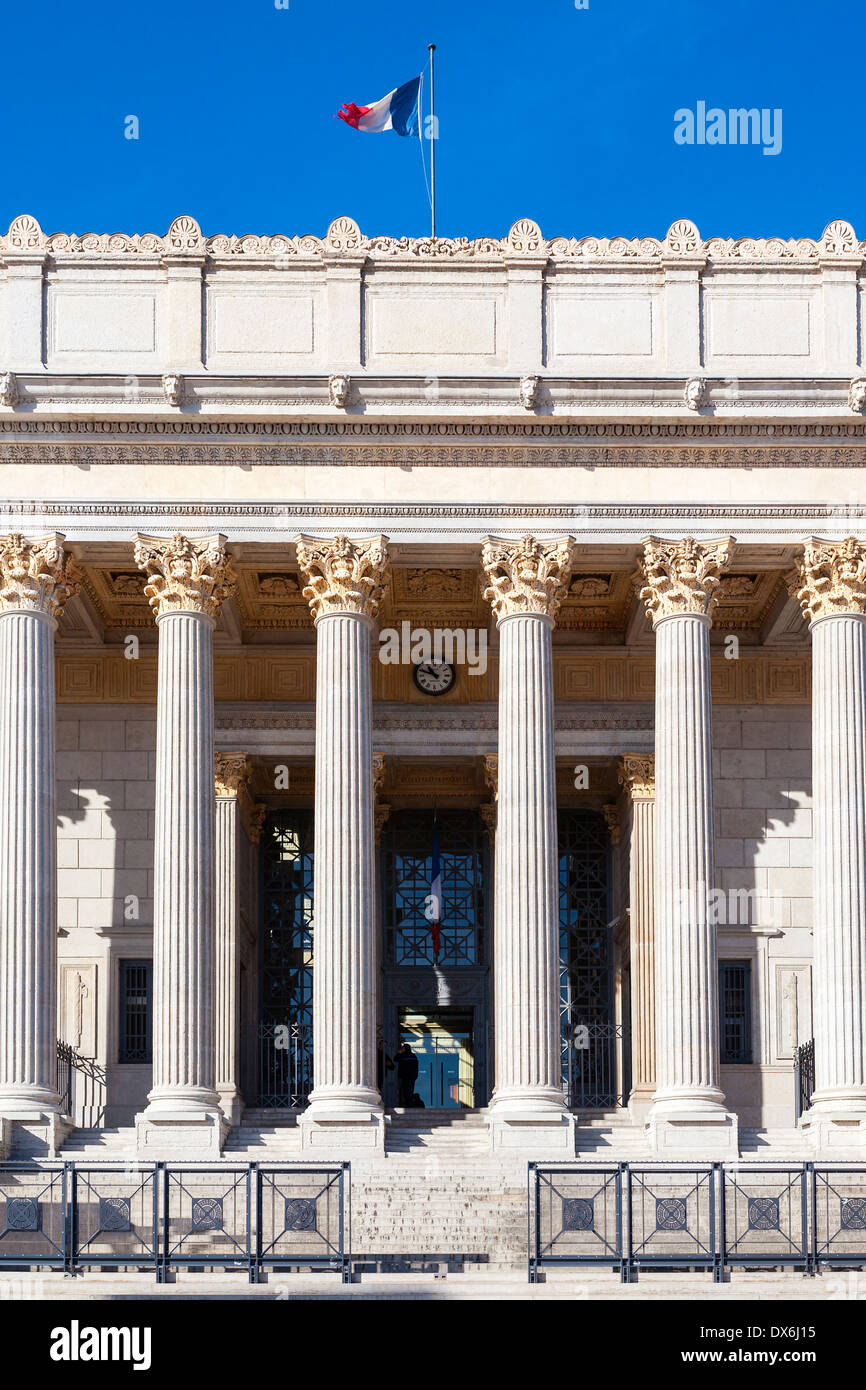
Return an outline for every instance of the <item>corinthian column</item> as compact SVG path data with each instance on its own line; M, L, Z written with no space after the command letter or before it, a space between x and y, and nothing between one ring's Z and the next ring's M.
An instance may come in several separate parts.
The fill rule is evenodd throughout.
M718 1156L737 1152L737 1118L728 1113L719 1083L718 999L716 933L709 897L714 887L711 699L709 632L721 573L730 563L734 541L730 538L706 542L661 540L648 538L637 570L641 594L656 631L655 770L656 1071L657 1088L648 1121L650 1141L658 1151Z
M799 567L797 597L811 627L813 650L813 804L815 857L814 876L814 987L815 1093L801 1123L811 1130L819 1147L832 1152L844 1147L866 1148L866 545L852 537L840 543L809 540Z
M631 978L631 1026L632 1090L629 1099L629 1111L634 1121L643 1121L646 1117L656 1084L655 1054L656 1050L655 1010L654 854L655 776L653 755L627 753L621 758L618 770L618 780L624 787L630 802L629 873L629 923Z
M215 760L216 825L215 834L215 1002L216 1088L223 1114L230 1125L240 1124L243 1106L239 1083L240 1055L239 1019L239 986L242 883L244 879L243 857L249 854L251 800L248 789L251 772L250 759L245 752L230 753L216 752Z
M573 1149L573 1132L561 1083L559 920L557 880L557 821L553 705L552 628L571 573L575 545L571 537L546 543L527 537L515 543L486 538L481 561L490 585L485 592L496 616L500 645L499 678L498 810L495 854L494 950L495 1026L495 1088L490 1108L494 1148Z
M0 539L0 1154L10 1138L16 1147L19 1138L31 1150L53 1153L59 1136L60 1099L55 1085L56 1020L56 870L54 634L58 616L68 596L77 590L77 571L64 554L60 534L30 540L16 534ZM16 1134L16 1123L31 1133L30 1142Z
M225 1131L215 1084L214 734L213 629L224 598L233 591L234 581L222 536L194 540L178 535L169 540L139 535L135 548L135 562L149 576L145 590L155 614L159 637L155 819L153 1084L147 1110L135 1120L140 1152L159 1159L185 1151L217 1155Z
M317 631L313 1018L314 1086L302 1124L305 1146L379 1147L384 1141L382 1104L376 1081L376 978L373 771L371 711L371 630L383 591L382 582L388 558L385 537L357 543L339 535L330 541L298 537L297 557Z

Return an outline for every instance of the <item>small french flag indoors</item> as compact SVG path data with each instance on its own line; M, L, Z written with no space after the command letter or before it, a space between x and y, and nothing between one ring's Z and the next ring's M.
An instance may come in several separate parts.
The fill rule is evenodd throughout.
M380 133L391 130L402 136L419 136L419 105L421 77L419 76L402 85L378 101L368 105L358 105L352 102L343 105L338 114L339 118L355 129L367 133Z

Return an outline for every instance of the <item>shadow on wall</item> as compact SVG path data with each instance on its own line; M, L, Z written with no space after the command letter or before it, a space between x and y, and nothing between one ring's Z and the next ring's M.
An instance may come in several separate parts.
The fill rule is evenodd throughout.
M57 786L59 971L58 1036L83 1058L93 1060L95 1068L74 1068L74 1118L78 1125L127 1125L144 1106L151 1085L152 1065L142 1062L121 1062L120 978L122 961L152 958L154 789L152 764L155 721L82 719L58 721Z

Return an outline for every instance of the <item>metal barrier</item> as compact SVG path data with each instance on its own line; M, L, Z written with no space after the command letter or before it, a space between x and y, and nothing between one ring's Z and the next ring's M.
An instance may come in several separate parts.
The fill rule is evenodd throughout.
M814 1038L795 1048L793 1056L794 1068L795 1103L795 1122L798 1122L804 1112L810 1108L815 1085L815 1059Z
M326 1269L340 1272L343 1282L350 1280L349 1218L350 1163L319 1165L191 1164L117 1164L67 1161L56 1163L0 1162L0 1269L55 1268L70 1274L87 1269L152 1269L158 1282L165 1282L172 1269L217 1267L242 1271L256 1284L266 1269Z
M813 1275L828 1267L866 1267L866 1168L853 1165L799 1164L661 1164L624 1162L610 1165L553 1165L530 1163L528 1203L529 1281L535 1283L542 1268L608 1266L627 1283L642 1269L708 1270L718 1283L731 1267L787 1267Z

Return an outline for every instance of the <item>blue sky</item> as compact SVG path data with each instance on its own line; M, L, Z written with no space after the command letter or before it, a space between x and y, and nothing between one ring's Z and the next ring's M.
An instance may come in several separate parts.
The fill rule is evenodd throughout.
M845 217L866 238L862 142L865 11L861 0L837 0L831 12L799 0L782 5L733 0L711 6L704 0L590 0L584 10L569 0L440 0L430 5L311 0L219 0L144 4L43 0L37 5L11 5L4 14L0 123L5 134L0 223L30 211L48 231L164 231L175 214L192 212L206 232L323 232L333 217L348 212L368 234L426 235L430 223L418 143L392 134L365 137L331 117L343 100L373 101L423 68L428 41L437 42L438 183L440 235L503 235L518 216L534 217L547 235L662 235L675 217L690 216L705 235L818 235L830 218ZM673 113L700 101L711 107L782 108L782 153L766 156L758 146L676 145ZM139 117L139 140L124 139L126 116Z

